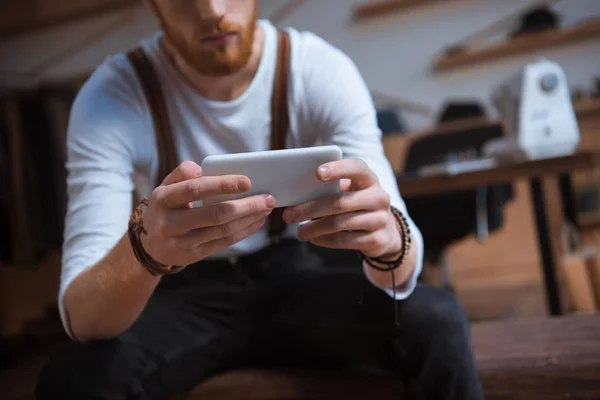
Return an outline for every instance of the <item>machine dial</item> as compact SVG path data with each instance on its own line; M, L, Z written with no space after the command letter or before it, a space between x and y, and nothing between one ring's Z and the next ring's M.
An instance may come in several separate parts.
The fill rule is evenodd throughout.
M542 76L542 77L540 81L540 85L542 90L545 92L552 92L558 85L558 78L556 74L554 73L547 73Z

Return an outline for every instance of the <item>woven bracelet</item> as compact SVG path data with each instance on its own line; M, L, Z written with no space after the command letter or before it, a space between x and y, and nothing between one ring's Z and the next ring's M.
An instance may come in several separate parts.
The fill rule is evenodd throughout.
M412 241L410 228L407 220L403 213L394 207L391 207L391 211L395 219L402 238L402 245L400 255L394 260L390 261L386 261L379 258L369 257L365 256L362 252L358 251L359 258L368 264L373 269L384 272L388 272L396 269L401 266L410 251ZM385 264L385 267L380 266Z
M141 234L147 234L147 233L143 225L142 210L144 206L148 206L149 200L143 197L131 216L129 221L128 232L129 239L135 256L140 263L148 272L154 276L160 276L168 274L174 274L183 270L186 266L171 266L159 263L152 258L144 249L141 242Z

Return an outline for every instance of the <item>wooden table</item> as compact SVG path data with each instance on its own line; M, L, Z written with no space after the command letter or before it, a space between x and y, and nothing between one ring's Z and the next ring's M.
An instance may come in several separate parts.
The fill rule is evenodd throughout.
M510 182L519 179L528 179L530 183L532 204L536 225L538 245L542 263L542 269L549 312L553 315L562 314L560 297L556 275L557 268L552 249L548 223L542 190L541 178L551 176L558 178L562 205L562 210L564 218L577 226L576 208L570 174L576 170L591 169L600 166L600 154L593 152L580 152L570 156L526 161L503 162L493 168L451 175L443 174L431 176L419 176L415 174L398 174L398 184L403 198L420 196L437 195L452 191L473 188L477 186Z

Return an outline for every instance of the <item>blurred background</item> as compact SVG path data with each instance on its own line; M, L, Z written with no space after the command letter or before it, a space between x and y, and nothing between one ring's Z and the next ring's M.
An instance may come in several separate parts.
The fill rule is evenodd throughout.
M597 160L600 153L600 0L531 1L505 0L258 0L260 16L280 26L312 31L351 56L362 74L377 106L386 154L398 175L400 189L425 236L427 261L422 280L455 291L473 322L578 314L595 315L600 305L600 261L596 261L600 172ZM158 29L156 20L139 0L23 0L0 3L0 247L0 331L3 365L8 368L64 339L56 308L60 266L60 250L65 201L64 138L71 103L83 81L106 56L128 50ZM498 162L484 146L498 137L512 137L521 151L531 124L526 120L536 107L556 119L543 125L555 148L565 149L533 161L530 157ZM552 84L538 84L543 74ZM543 57L556 64L537 64ZM510 96L499 96L507 89Z

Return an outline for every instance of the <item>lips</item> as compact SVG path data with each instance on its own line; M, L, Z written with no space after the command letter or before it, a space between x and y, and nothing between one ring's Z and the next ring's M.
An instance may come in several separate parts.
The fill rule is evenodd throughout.
M208 36L203 38L202 41L203 43L211 45L216 45L225 44L227 43L237 36L237 32L224 32L216 35Z

